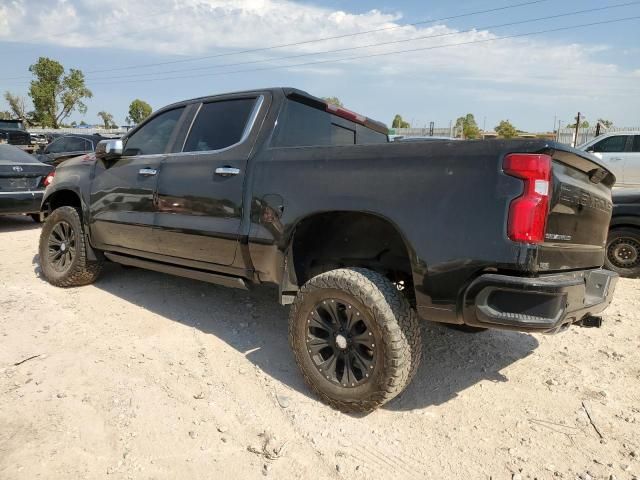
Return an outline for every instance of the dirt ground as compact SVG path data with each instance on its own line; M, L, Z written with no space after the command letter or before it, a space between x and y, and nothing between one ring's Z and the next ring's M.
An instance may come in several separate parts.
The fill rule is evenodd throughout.
M349 416L333 410L309 396L287 345L287 308L278 306L274 290L258 289L248 293L146 271L110 266L95 285L67 290L52 287L39 277L36 254L39 228L28 218L0 218L0 479L119 479L234 478L465 479L633 479L640 475L640 280L622 280L601 329L572 328L560 335L550 336L494 331L468 335L426 322L423 327L424 360L409 390L383 408L366 416Z

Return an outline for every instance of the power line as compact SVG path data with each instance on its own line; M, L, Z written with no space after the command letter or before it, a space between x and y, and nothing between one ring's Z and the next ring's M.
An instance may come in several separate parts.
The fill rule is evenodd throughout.
M264 67L251 69L233 70L232 71L211 73L197 75L162 77L153 79L135 80L117 80L113 82L95 82L91 85L104 85L124 83L131 83L180 79L189 79L193 78L217 76L260 71L264 71L293 68L324 64L346 62L356 60L423 51L485 43L524 37L588 27L630 21L640 19L640 16L629 17L556 28L492 38L434 46L409 49L380 53L347 57L339 59L329 59L295 64Z
M243 50L232 52L228 52L163 62L141 64L87 71L86 74L108 72L133 69L136 68L145 68L197 61L228 56L260 52L315 43L332 40L340 39L409 27L434 23L483 14L490 13L537 4L549 1L550 0L533 0L489 9L481 10L429 20L423 20L401 25L397 25L357 32L313 39L302 41ZM30 77L21 76L6 78L3 80L10 80L21 79Z
M518 25L559 18L598 11L606 10L640 4L640 1L627 2L627 3L603 7L582 10L531 19L481 27L475 27L465 30L444 33L376 43L351 47L292 55L273 58L223 64L199 67L177 70L171 70L159 72L138 73L126 75L121 75L99 78L102 80L125 78L150 77L160 74L181 73L185 72L202 71L227 67L255 64L327 54L363 49L381 46L404 43L421 40L439 38L473 32L479 30L486 30Z

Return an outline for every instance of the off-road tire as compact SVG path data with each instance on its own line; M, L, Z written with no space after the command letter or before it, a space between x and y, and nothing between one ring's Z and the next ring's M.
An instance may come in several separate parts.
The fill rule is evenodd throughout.
M640 277L640 229L632 228L615 228L609 231L606 249L605 264L606 268L615 272L624 277L632 277L630 278ZM627 248L631 249L636 260L633 264L626 268L623 263L613 258L613 248L616 242L627 242Z
M297 363L309 388L323 401L333 407L344 412L369 412L388 402L402 392L411 381L420 365L422 347L419 320L404 296L391 281L377 272L360 268L344 268L329 271L312 278L299 291L290 311L289 326L289 341ZM380 348L376 353L380 359L367 382L354 388L344 388L326 379L318 372L307 349L307 318L318 303L328 298L343 298L357 307L367 318L376 332L374 338Z
M60 287L73 287L86 285L94 282L100 274L103 264L102 260L92 261L87 260L87 253L86 238L78 210L74 207L64 206L55 210L46 218L41 231L39 247L39 255L41 270L45 279L53 285ZM49 238L53 230L62 221L71 226L75 245L75 253L69 265L62 272L54 267L49 255Z

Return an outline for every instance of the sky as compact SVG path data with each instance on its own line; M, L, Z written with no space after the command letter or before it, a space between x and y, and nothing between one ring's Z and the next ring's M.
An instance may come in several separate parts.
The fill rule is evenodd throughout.
M204 95L275 86L293 86L317 96L336 96L350 109L389 124L396 113L416 127L427 126L432 120L437 127L446 127L458 117L473 112L480 127L490 130L505 118L524 131L552 131L556 119L566 125L580 110L590 122L604 117L618 126L640 126L640 0L478 0L453 2L442 0L363 0L350 2L331 0L111 0L109 4L96 0L0 0L0 90L27 96L31 76L27 68L41 56L53 57L67 68L81 69L93 94L86 115L74 113L69 121L100 123L97 114L101 109L113 114L118 124L124 124L130 101L140 97L157 109L172 102ZM0 98L0 111L8 107Z

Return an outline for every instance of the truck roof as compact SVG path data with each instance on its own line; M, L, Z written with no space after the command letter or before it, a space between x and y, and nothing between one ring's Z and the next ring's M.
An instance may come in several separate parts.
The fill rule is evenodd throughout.
M198 97L184 100L162 107L159 111L172 108L177 106L196 101L203 101L223 96L249 94L257 94L267 92L281 92L288 98L304 103L310 106L324 110L347 119L354 122L359 123L366 127L381 133L388 134L388 127L383 123L351 111L345 108L332 105L320 98L312 95L305 91L291 87L271 87L266 88L222 93Z

